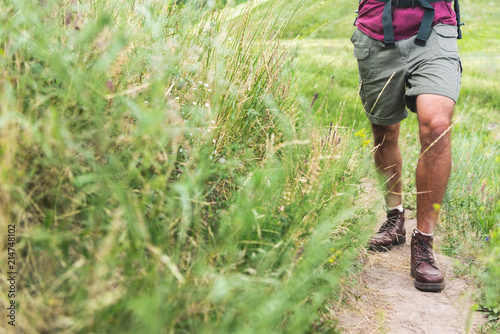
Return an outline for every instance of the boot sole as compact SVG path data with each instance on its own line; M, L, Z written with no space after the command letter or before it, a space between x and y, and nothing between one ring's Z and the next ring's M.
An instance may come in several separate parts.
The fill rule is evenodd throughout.
M414 282L414 286L419 290L425 292L441 292L445 287L445 283L423 283L415 281Z
M379 245L369 244L369 250L379 252L385 252L390 251L393 247L393 246L405 244L406 242L406 237L404 236L399 236L393 243L387 246L383 246Z
M417 282L415 279L414 284L415 288L416 288L421 291L426 292L441 292L445 287L445 282L439 283L429 283ZM410 273L413 278L415 278L415 275L413 270L411 270Z

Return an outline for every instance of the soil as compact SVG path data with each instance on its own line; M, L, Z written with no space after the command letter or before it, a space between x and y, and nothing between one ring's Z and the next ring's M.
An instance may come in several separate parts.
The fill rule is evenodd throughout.
M330 310L338 321L337 327L344 333L423 333L429 334L440 333L479 333L484 320L481 314L472 312L474 289L471 278L460 274L460 264L455 260L439 253L440 240L438 235L435 236L434 251L436 262L445 276L446 288L441 292L421 292L414 287L414 281L410 274L410 246L412 230L416 228L416 220L413 212L407 210L405 214L406 218L407 240L406 244L396 246L387 252L367 252L361 258L363 269L354 279L355 284L349 284L342 290L343 294L336 305L332 305ZM386 217L381 216L379 221L383 221Z

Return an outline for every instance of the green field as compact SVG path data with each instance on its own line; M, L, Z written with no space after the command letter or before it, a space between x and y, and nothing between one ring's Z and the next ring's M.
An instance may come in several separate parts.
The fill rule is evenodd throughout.
M365 247L381 204L374 208L363 205L362 180L368 175L375 177L371 159L369 126L357 97L358 77L350 41L357 2L305 0L248 2L193 1L174 4L168 1L10 1L4 0L0 18L0 235L7 237L0 239L0 305L5 309L15 300L15 328L22 333L285 333L336 332L335 318L322 316L329 302L335 301L340 287L361 265L355 260ZM500 87L500 28L493 24L500 13L492 1L461 1L464 39L458 42L463 64L462 90L454 118L453 141L453 168L438 233L444 236L441 250L463 263L463 274L472 276L480 289L476 306L492 319L483 331L497 331L500 306ZM402 145L405 152L405 206L415 207L414 172L419 150L416 118L413 114L403 125ZM6 273L16 270L16 296L11 295ZM3 316L0 329L14 329Z

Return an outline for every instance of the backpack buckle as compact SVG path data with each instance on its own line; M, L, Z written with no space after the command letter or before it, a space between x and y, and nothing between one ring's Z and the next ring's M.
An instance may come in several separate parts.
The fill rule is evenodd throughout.
M417 1L419 0L393 0L393 5L394 3L395 7L402 8L416 7L417 5Z

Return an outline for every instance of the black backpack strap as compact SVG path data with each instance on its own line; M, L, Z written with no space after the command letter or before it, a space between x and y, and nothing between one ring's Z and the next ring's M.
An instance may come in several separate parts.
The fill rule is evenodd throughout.
M457 39L462 39L462 37L461 26L465 24L461 22L460 17L460 11L459 0L454 0L454 10L456 14L457 25L457 29L458 35Z
M392 18L392 1L388 0L384 7L383 11L382 20L383 25L384 37L385 48L395 48L395 41L393 25Z
M428 37L430 33L435 11L434 9L427 0L417 0L418 4L425 9L423 17L417 36L414 43L421 46L425 46Z
M356 26L356 24L359 14L359 4L360 4L362 0L359 0L358 7L358 9L354 12L356 15L356 17L354 21L353 25Z

